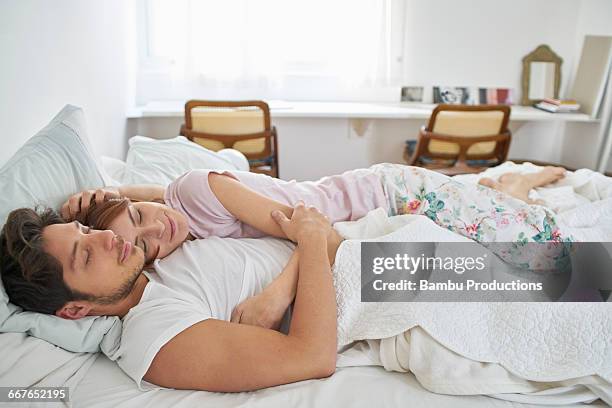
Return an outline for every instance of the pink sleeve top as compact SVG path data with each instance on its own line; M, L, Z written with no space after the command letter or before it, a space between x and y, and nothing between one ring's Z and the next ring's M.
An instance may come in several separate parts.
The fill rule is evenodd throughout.
M226 210L211 190L208 181L209 172L224 174L234 178L258 193L289 206L294 206L297 201L302 200L307 205L312 205L328 216L331 222L354 220L363 217L368 211L381 207L388 207L379 176L369 169L359 169L346 172L342 174L323 178L314 182L308 181L302 182L286 181L255 173L236 171L192 170L179 177L167 187L165 195L165 204L186 215L192 235L198 238L205 238L211 236L239 238L249 237L254 238L264 236L263 232L243 223Z

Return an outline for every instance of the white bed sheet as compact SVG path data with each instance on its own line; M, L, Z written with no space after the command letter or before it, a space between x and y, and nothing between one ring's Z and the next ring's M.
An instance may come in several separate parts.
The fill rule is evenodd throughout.
M85 407L105 408L147 406L180 408L203 407L226 408L243 406L272 408L277 407L301 407L326 406L377 407L403 407L418 408L422 407L459 408L502 407L537 407L535 406L500 400L484 396L451 396L434 394L424 389L417 381L413 375L386 371L380 367L354 367L338 369L332 377L321 380L312 380L279 386L253 392L233 393L234 394L176 390L155 390L144 392L138 390L135 384L116 364L100 354L85 376L71 396L72 406L76 408ZM589 407L604 407L604 403L587 405ZM565 407L585 407L585 405L569 405Z

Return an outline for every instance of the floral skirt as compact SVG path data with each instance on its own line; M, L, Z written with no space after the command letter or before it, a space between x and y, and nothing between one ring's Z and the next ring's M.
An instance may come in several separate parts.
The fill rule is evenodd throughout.
M417 214L426 216L442 227L483 244L505 261L521 268L536 270L548 270L561 267L568 262L568 249L572 238L563 235L556 223L555 214L548 208L538 205L530 205L505 193L480 185L464 184L440 173L422 168L397 164L383 163L370 168L381 177L382 186L389 205L389 215Z

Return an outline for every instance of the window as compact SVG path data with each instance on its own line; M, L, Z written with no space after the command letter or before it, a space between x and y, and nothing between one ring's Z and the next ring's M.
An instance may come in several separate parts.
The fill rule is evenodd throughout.
M253 98L307 100L312 99L346 99L355 94L363 95L363 89L374 90L394 84L401 71L401 50L403 11L401 0L143 0L142 12L144 25L138 84L138 100L142 103L157 99L215 98L220 99Z

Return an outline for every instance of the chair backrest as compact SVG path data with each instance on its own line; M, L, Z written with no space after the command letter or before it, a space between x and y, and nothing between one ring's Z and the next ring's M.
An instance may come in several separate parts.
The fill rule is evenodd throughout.
M189 100L185 106L185 124L181 130L181 134L185 135L191 140L211 150L216 151L226 148L233 148L242 152L250 159L266 158L272 154L272 131L269 108L266 102L260 101L217 101Z
M435 108L430 118L427 130L434 133L451 136L464 137L476 137L496 135L506 132L510 113L510 107L503 105L446 105L442 104ZM431 140L428 147L431 153L454 154L459 153L459 145L455 143L436 140ZM476 154L489 154L495 150L497 142L480 142L470 146L467 153L471 155Z

